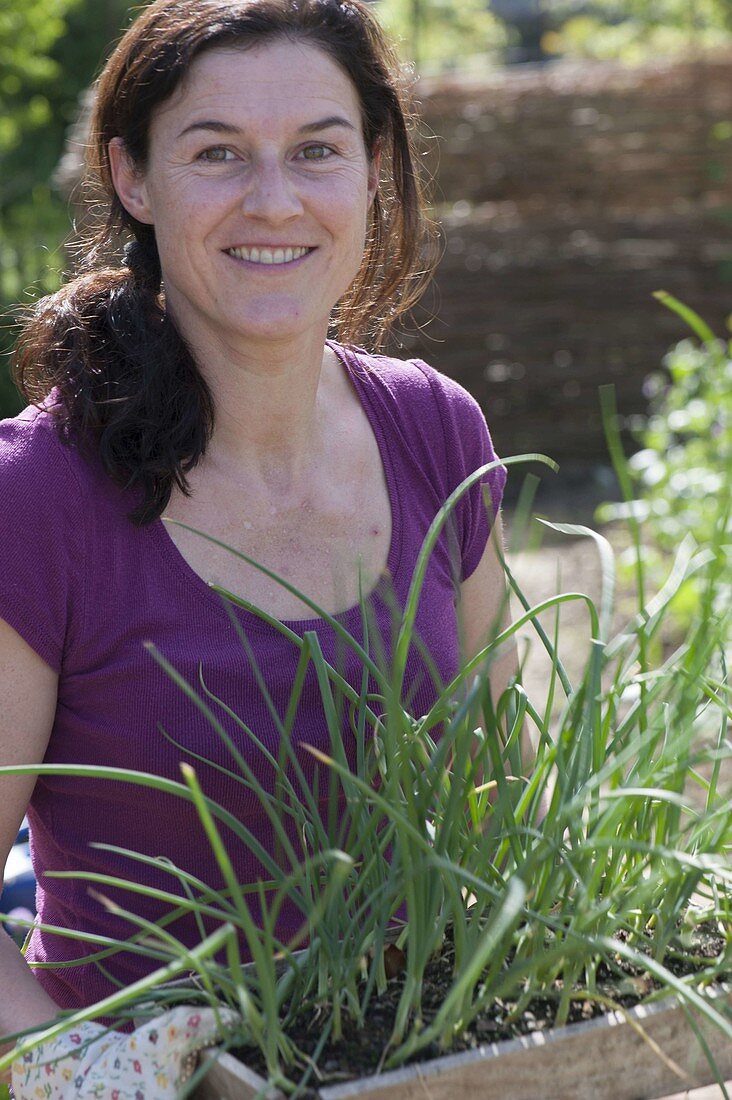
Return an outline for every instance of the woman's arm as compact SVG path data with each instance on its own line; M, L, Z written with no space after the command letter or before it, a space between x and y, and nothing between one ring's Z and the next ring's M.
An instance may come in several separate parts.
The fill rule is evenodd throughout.
M464 659L469 660L485 646L490 638L505 628L510 623L506 580L498 552L499 548L503 553L503 533L500 515L494 524L484 553L476 569L461 585L459 605L459 621ZM493 697L496 702L518 668L516 643L508 643L491 663L489 674Z
M57 694L57 675L6 622L0 619L0 765L40 763L43 759L54 719ZM0 927L0 1037L43 1024L57 1016L58 1008L36 981L10 936ZM7 857L16 837L35 783L34 776L0 776L0 886ZM8 1049L7 1044L0 1043L0 1052Z
M508 626L511 621L506 578L498 551L503 555L503 533L501 519L498 515L480 562L472 574L461 585L458 610L463 656L466 661L474 656L495 636ZM518 670L518 653L515 641L511 638L491 661L489 671L492 699L496 703ZM531 763L534 753L525 725L521 737L522 760L527 769Z

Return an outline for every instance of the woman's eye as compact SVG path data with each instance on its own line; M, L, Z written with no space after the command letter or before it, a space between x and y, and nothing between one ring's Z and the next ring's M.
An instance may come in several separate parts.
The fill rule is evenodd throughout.
M199 159L209 162L223 162L233 157L231 150L222 146L216 146L204 150L199 155Z
M302 155L304 159L312 161L319 161L327 159L333 154L333 150L328 146L317 144L313 144L306 147L302 150Z

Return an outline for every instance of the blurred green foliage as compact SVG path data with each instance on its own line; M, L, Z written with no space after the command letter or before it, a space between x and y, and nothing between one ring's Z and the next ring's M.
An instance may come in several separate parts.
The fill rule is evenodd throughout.
M732 42L732 0L589 0L545 0L552 28L546 36L545 46L550 53L571 57L620 60L627 63L639 63L654 57L688 54L690 50L711 48Z
M542 45L547 55L641 62L654 57L688 53L690 49L712 48L732 41L732 0L541 0L540 16L544 29ZM510 22L492 13L490 0L379 0L374 7L389 31L399 37L402 55L421 69L458 67L482 55L485 68L501 64L503 51L516 35ZM517 17L523 5L516 4Z
M486 0L461 0L460 4L452 0L381 0L374 6L378 18L389 34L393 37L404 60L416 64L421 70L435 66L443 68L457 66L469 56L481 55L496 64L507 41L506 25L490 11Z
M637 499L629 504L605 506L600 513L600 519L627 518L628 511L642 522L651 540L646 549L646 568L660 580L683 539L691 535L700 547L712 546L721 527L732 538L732 340L719 340L696 313L662 291L656 296L684 319L691 326L697 339L686 338L671 349L662 362L665 369L648 378L649 415L634 427L642 448L628 459L628 469L636 488ZM693 577L684 582L672 605L678 619L685 623L697 612L700 593ZM732 315L727 324L732 328Z
M629 459L630 468L642 486L657 525L659 543L669 550L674 549L685 533L691 530L702 544L709 540L723 497L730 492L730 477L732 473L732 341L703 347L689 338L675 346L663 360L668 376L652 376L651 414L641 437L644 448Z
M66 131L75 118L80 94L91 83L100 62L128 17L128 0L2 0L0 7L0 316L0 415L12 415L22 404L8 378L6 354L14 341L13 309L57 288L65 261L62 245L72 228L67 204L53 187L52 177L63 150Z

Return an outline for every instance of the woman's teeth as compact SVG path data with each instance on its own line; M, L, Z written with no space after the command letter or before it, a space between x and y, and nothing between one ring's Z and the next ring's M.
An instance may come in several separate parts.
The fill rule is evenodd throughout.
M238 259L261 264L281 264L288 263L305 255L311 250L307 247L283 248L245 248L232 248L228 250L229 254Z

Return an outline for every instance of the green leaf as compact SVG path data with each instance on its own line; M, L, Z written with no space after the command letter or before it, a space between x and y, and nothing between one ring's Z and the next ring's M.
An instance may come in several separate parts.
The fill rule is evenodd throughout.
M713 344L717 341L713 332L696 312L667 292L663 291L656 291L653 296L668 308L682 318L704 343Z

